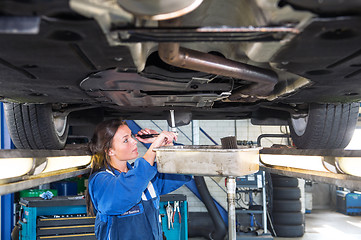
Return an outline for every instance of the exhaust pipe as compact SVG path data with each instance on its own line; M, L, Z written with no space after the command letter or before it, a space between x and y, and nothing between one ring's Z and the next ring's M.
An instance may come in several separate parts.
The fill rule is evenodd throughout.
M180 43L159 43L158 49L158 53L161 59L168 64L178 67L203 72L231 77L248 81L254 83L242 89L233 92L229 99L232 100L238 100L245 97L256 97L260 98L268 96L273 91L274 87L278 81L278 77L276 73L270 70L227 59L222 57L185 48L180 47ZM181 24L179 18L165 21L160 21L159 23L161 27L177 27Z

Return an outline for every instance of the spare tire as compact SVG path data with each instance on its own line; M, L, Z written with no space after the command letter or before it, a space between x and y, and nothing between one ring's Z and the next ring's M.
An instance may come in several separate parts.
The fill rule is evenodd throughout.
M272 175L272 182L274 187L298 187L298 179L296 178L284 176L273 174Z
M277 233L277 237L300 237L304 235L304 233L305 229L304 224L300 225L283 225L275 224L274 227Z
M301 201L299 200L274 200L273 203L273 211L278 212L300 212L302 208Z
M300 188L286 187L274 187L273 190L273 196L274 200L299 200L301 196Z
M273 212L274 222L275 224L282 225L301 225L305 223L304 213L303 215L303 213L299 211L300 212Z
M350 141L357 123L359 107L359 103L348 103L344 104L309 104L308 114L304 115L292 115L289 122L290 130L292 139L296 147L304 149L342 149L346 147Z

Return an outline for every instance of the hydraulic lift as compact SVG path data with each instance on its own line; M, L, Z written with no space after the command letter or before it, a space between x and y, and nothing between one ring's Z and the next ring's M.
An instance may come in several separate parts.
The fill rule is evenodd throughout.
M351 190L361 190L361 164L361 150L346 150L338 149L334 150L326 149L305 149L283 148L263 148L260 152L260 170L276 174L308 180L316 182L332 184L337 186L347 188ZM276 159L281 157L290 159L288 161L284 161L282 164L276 165L264 163L263 158L271 156Z
M18 168L18 165L9 166L9 162L19 160L30 161L31 165L27 171L27 172L19 176L8 178L4 178L0 179L0 195L3 195L16 192L38 186L44 184L50 183L77 176L91 172L88 166L90 162L90 153L85 150L85 148L79 148L81 149L51 150L20 150L16 149L8 150L0 150L0 165L6 164L7 168L2 165L2 171L8 171L8 168ZM74 159L79 157L83 158L88 156L89 162L85 161L85 166L82 160L78 166L66 168L52 169L55 171L44 172L46 165L53 161L61 162L67 159Z
M325 183L332 184L354 190L359 190L361 185L361 177L349 175L342 166L345 163L353 162L357 165L361 160L361 151L355 150L304 150L289 148L264 148L259 150L256 156L257 160L257 169L254 168L254 155L250 156L253 160L249 162L245 160L244 164L252 166L250 170L254 172L261 170L272 173ZM13 159L31 159L33 165L26 174L12 178L0 179L0 195L4 195L44 184L53 182L88 173L90 172L89 164L81 161L79 166L45 172L41 172L50 161L66 162L67 159L86 158L91 158L84 145L83 147L72 148L63 150L0 150L0 162ZM204 166L212 166L210 175L221 176L234 176L234 165L229 170L226 165L221 162L217 163L209 161L215 153L211 151L221 151L224 155L220 158L228 161L240 153L233 149L213 149L205 149L201 147L190 147L190 152L188 147L183 147L176 146L168 148L168 152L164 153L165 149L158 149L157 153L158 157L160 171L174 173L184 173L188 174L199 175L198 170L206 171L200 162L190 160L192 153L198 155L198 159L203 159ZM292 164L288 165L294 157L296 161L306 162L310 159L315 162L319 161L319 166L314 169ZM282 165L276 165L280 162L273 163L268 160L269 156L276 159L283 158L289 159ZM202 172L200 175L206 176L208 172ZM182 151L184 151L187 157L182 157ZM190 161L184 165L185 158ZM239 169L243 171L244 166L239 166ZM246 171L239 175L250 174ZM228 170L233 171L227 174ZM169 167L164 167L167 163Z
M361 177L357 176L353 176L336 169L336 171L328 170L331 167L328 167L323 171L309 169L305 168L265 164L262 163L262 159L266 156L285 156L289 157L296 156L305 159L308 157L321 157L322 164L334 161L337 165L337 158L347 157L356 163L361 162L361 151L357 150L326 150L322 149L306 150L287 148L264 148L259 151L261 160L259 168L264 171L281 175L324 183L332 184L350 189L360 190L361 186ZM9 179L0 179L0 195L4 195L44 184L53 182L87 173L90 171L88 165L79 166L65 169L58 170L46 173L30 174L36 173L35 169L41 167L36 163L43 162L45 158L54 157L61 157L70 158L85 156L90 156L85 147L80 147L62 150L0 150L0 165L3 160L10 160L16 158L33 158L33 169L22 176ZM196 175L200 165L193 169L190 165L188 173ZM192 147L192 151L202 155L202 148L196 148ZM170 151L179 152L185 149L176 146ZM232 154L233 149L227 155ZM222 175L221 171L218 176ZM63 160L59 158L59 162ZM18 166L12 166L15 168Z

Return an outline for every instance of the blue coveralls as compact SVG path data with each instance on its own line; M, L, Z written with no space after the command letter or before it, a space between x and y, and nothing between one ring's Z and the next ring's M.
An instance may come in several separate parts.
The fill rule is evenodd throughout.
M127 163L129 169L127 173L122 172L120 173L115 169L96 172L90 176L88 188L90 196L96 211L95 230L95 234L98 240L159 240L163 239L159 211L159 196L175 190L191 179L192 176L171 174L162 174L157 171L156 163L152 166L143 158L139 158L131 165Z

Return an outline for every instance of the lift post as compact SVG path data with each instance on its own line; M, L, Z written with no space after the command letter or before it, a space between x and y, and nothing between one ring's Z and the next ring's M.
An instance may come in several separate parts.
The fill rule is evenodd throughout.
M228 239L231 240L236 240L236 213L235 204L236 186L236 182L235 177L231 177L233 176L227 178L227 192L228 212Z
M0 194L0 214L1 212L0 221L0 239L10 239L10 232L14 225L14 223L12 215L14 211L14 195L10 192L6 195ZM3 103L0 103L0 141L1 149L13 149L14 147L11 140L6 124Z

